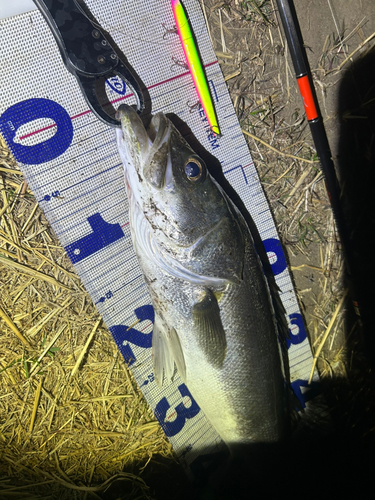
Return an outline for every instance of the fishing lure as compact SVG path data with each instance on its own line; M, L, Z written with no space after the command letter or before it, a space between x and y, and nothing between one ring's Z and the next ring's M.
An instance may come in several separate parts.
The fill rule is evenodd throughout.
M186 12L180 0L171 0L172 7L177 29L185 55L198 95L201 104L205 113L211 129L215 134L220 135L220 130L213 101L210 92L205 72L199 54L198 50Z

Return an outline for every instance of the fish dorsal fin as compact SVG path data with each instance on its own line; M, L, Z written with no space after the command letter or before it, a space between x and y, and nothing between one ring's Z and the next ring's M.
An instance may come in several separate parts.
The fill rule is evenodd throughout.
M221 368L225 360L227 344L225 332L221 321L220 310L217 300L213 292L209 289L205 289L205 294L202 300L197 303L193 306L193 314L194 322L196 326L198 334L198 343L208 362L215 368Z
M155 314L152 342L152 347L153 365L155 380L160 388L163 384L164 375L168 382L172 380L174 372L174 365L176 364L177 369L182 380L185 382L186 376L186 370L184 357L179 339L175 329L173 328L168 329L164 324L162 320L158 314Z

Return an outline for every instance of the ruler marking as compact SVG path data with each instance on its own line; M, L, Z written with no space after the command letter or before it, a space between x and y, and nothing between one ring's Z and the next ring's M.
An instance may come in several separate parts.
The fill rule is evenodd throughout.
M269 210L270 209L266 209L258 213L258 216L262 215L264 213L268 212Z
M165 104L165 105L155 109L154 112L155 113L160 112L165 109L169 112L170 106L172 106L181 102L181 99L178 100L171 103Z
M230 130L239 126L238 125L237 123L232 124L234 125L228 126L225 128L228 130Z
M130 284L134 281L142 277L144 275L140 274L138 275L134 278L129 281L119 288L117 291L121 291L119 290L124 289Z
M64 192L75 187L91 180L100 176L117 168L121 166L122 168L122 163L118 163L118 164L112 166L95 174L87 178L73 184L72 184L68 187L61 190L61 192ZM92 165L98 162L99 161L104 161L116 155L112 154L108 156L91 164ZM86 166L82 168L88 168L89 166L90 165Z
M114 297L114 294L118 293L122 290L127 288L133 282L143 276L140 273L139 275L129 281L117 289L112 292ZM116 301L111 301L111 306L115 307L114 306L118 303L118 300ZM107 290L108 286L104 289ZM120 298L118 299L120 300L122 299ZM117 278L120 279L122 278ZM104 291L103 293L105 293Z
M98 190L98 189L113 183L124 177L121 175L107 182L102 184L98 187L96 187L89 191L84 192L66 202L61 204L57 207L51 207L51 210L44 209L45 214L55 211L65 206ZM98 205L100 201L108 199L108 195L105 196L96 200L91 203L84 206L77 210L66 215L55 222L57 223L78 213L84 210L93 205ZM122 187L112 192L109 196L124 190L124 186L120 186Z
M74 132L76 132L85 128L93 126L95 126L97 129L99 126L102 127L102 123L98 122L98 121L93 115L93 120L92 120L88 122L80 124L82 125L75 124L74 128ZM103 127L100 133L108 132L108 130L103 124ZM85 140L87 139L82 139Z
M112 170L119 167L122 164L117 164L99 172L87 178L63 188L59 189L59 193L63 193L85 182L92 180L92 179ZM114 153L108 156L101 159L99 159L92 163L84 166L77 170L70 173L69 172L69 176L83 169L89 168L91 166L108 159L116 155ZM55 184L59 181L68 177L65 175L57 179L46 184L42 187L40 189L51 184ZM40 201L47 201L43 199L37 202L40 203Z
M91 286L91 284L99 280L103 275L107 275L112 271L119 268L117 267L119 266L106 270L103 274L96 277L89 281L85 282L85 286ZM111 285L117 281L123 278L128 274L138 267L139 266L136 266L130 269L126 269L126 274L123 276L119 276L111 282ZM102 264L109 261L115 257L116 255L123 254L125 250L121 250L115 255L113 255L106 260L105 261L101 261L101 265ZM135 255L132 255L124 262L128 263L136 257ZM126 285L124 285L120 287L114 292L116 292L120 290ZM126 248L128 250L132 247L130 246ZM87 271L86 271L81 274L85 275Z
M129 296L131 295L142 287L145 287L145 283L144 280L141 284L134 288L122 297L120 298L116 301L111 302L111 306L113 306L113 307L123 300L124 298ZM137 300L139 300L138 298Z
M271 231L272 232L274 232L274 228L272 227L268 227L270 228L259 230L258 228L259 232L260 235L268 233ZM266 238L261 238L264 239Z
M163 89L161 88L159 93L154 95L152 99L158 100L162 100L162 97L167 96L169 96L171 92L171 88L167 88ZM173 89L173 92L176 92L182 89L189 88L193 89L193 84L192 80L178 86ZM179 102L183 102L183 101L180 97ZM197 101L198 103L198 98ZM168 105L169 107L169 102Z
M105 276L114 270L118 270L118 263L117 266L115 266L109 269L106 269L102 274L98 275L94 278L91 280L85 282L85 285L88 286L102 277ZM110 261L120 255L124 253L124 249L120 249L117 253L113 254L105 260L101 260L101 265L102 265ZM124 278L122 277L125 277L120 275L112 281L111 280L111 284L115 283L118 280ZM88 269L81 274L84 275L88 273L94 269L96 269L96 266L94 266L90 269ZM135 269L139 267L137 266L136 266L126 271L129 273ZM121 287L114 291L116 292L118 291L123 287ZM130 245L127 249L131 249Z
M194 445L198 443L199 441L199 446L206 449L208 451L209 448L215 449L217 446L217 444L212 442L212 435L213 434L216 434L211 427L208 427L207 429L202 432L200 432L199 439L196 440L193 445L193 449L194 449ZM199 449L198 451L197 449L198 456L201 454ZM211 436L207 436L210 432ZM206 447L203 446L206 444Z
M240 166L242 165L237 165L237 166L230 169L222 173L225 175L226 175L235 170L242 167Z
M236 113L235 112L231 112L231 113L223 118L225 120L236 116ZM237 124L236 122L235 125L238 125L238 123L236 119ZM232 128L231 126L230 128Z
M34 173L30 173L28 176L29 179L33 179L47 173L50 174L53 170L57 169L62 166L66 166L67 161L66 159L58 163L50 166L44 170L40 170ZM86 156L97 149L101 147L111 143L115 143L116 142L115 138L107 143L93 148L77 155L71 158L70 161L76 160L82 156ZM82 146L84 142L105 133L109 133L106 128L105 130L92 135L70 145L70 148L74 147L79 145Z
M296 344L291 343L290 349L293 347L292 351L293 357L297 356L298 351L300 351L302 352L298 354L298 356L302 356L305 352L308 352L310 356L311 352L310 345L309 345L307 337L306 337L302 343Z
M244 152L245 153L240 156L238 156L234 159L230 159L230 161L224 161L222 162L222 166L226 165L227 166L228 166L233 163L238 163L244 158L248 158L248 152L244 151Z
M304 364L308 361L310 366L312 365L311 352L312 351L308 351L308 352L297 355L295 359L293 355L293 361L295 361L294 363L290 363L290 370L293 370L296 366ZM301 359L303 354L305 354L305 358Z
M55 234L61 235L72 230L73 229L83 225L87 225L87 220L81 220L81 221L66 227L64 230L60 231ZM122 219L126 217L128 214L128 210L125 210L125 211L118 213L113 217L109 219L106 219L106 222L111 223L117 223L113 221L117 221ZM120 201L116 203L102 210L101 210L100 214L102 215L107 212L113 209L124 202ZM125 227L130 224L128 222L120 226L121 228ZM124 234L124 235L127 239L130 236Z
M238 138L243 136L242 131L241 132L233 136L232 135L230 139L233 140L237 139Z
M129 307L135 303L133 302L139 301L144 297L148 295L148 292L142 295L138 296L135 300L129 303L127 308L125 309L127 310L122 309L119 311L112 314L108 310L104 310L102 314L105 319L105 323L110 326L112 326L116 323L112 320L118 316L120 316L124 313L126 313L133 308ZM115 324L121 324L128 323L132 324L133 321L134 323L134 309L133 312ZM111 305L111 309L112 307L112 303L110 303ZM148 304L143 304L146 305ZM137 376L139 375L134 375Z
M119 255L123 255L125 251L132 249L132 245L130 245L125 249L121 249L115 254L113 254L106 259L99 261L101 265L105 264L109 262L114 258ZM118 264L117 267L114 267L106 270L103 274L99 275L91 280L89 281L85 281L85 286L89 286L91 283L97 281L101 276L106 275L111 271L118 269ZM89 273L96 269L97 265L98 264L94 263L93 267L82 272L81 275L84 276ZM135 257L135 254L134 256L130 256L125 262L129 261ZM114 283L117 279L121 279L121 275L119 277L115 279L116 280L110 283ZM110 247L105 247L108 248ZM94 255L96 254L91 254ZM89 258L88 256L87 259Z

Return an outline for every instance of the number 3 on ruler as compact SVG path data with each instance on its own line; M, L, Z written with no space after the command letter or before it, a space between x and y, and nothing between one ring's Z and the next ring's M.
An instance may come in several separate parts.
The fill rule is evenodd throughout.
M186 419L191 419L199 413L200 409L188 390L185 384L181 384L178 389L183 399L183 402L176 406L172 412L168 412L171 407L167 400L164 396L156 406L154 413L166 435L168 437L174 436L181 431L185 424Z

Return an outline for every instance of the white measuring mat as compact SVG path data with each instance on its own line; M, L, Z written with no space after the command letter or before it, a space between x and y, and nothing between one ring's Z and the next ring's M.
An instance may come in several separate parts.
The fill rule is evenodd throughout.
M154 314L146 287L134 253L130 235L127 198L123 178L123 169L117 150L114 130L97 119L88 109L75 78L65 68L55 41L39 10L0 20L1 53L0 92L0 131L21 167L32 190L114 338L122 354L131 367L135 378L182 463L187 467L202 453L207 454L217 450L221 440L177 375L172 384L158 388L153 378L151 358L151 342ZM289 343L290 370L292 386L303 407L314 395L307 383L312 363L312 355L278 235L246 143L243 136L222 74L210 42L198 0L184 1L196 37L214 98L222 137L214 138L202 109L190 107L198 101L191 76L184 67L174 63L185 59L178 35L166 32L175 26L170 0L155 0L148 2L125 0L86 0L87 5L97 20L111 35L147 88L152 100L152 112L174 113L188 125L202 146L220 161L224 175L240 196L257 226L270 260L288 317L291 336ZM116 78L108 80L107 90L111 100L131 104L135 102L123 82Z

